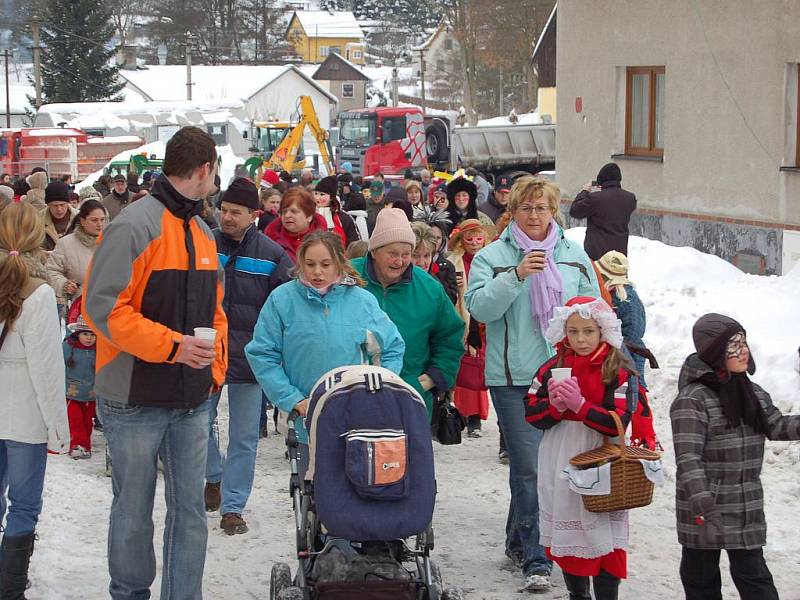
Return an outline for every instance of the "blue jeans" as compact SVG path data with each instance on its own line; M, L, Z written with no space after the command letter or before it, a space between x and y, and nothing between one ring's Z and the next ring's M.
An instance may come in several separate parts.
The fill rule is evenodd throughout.
M7 515L5 500L0 501L0 524L2 524L4 513L6 517L5 536L19 536L34 533L43 504L42 497L47 457L47 443L33 444L0 439L0 496L4 496L6 485L8 489Z
M193 410L183 409L149 408L121 405L98 398L98 409L113 462L112 477L113 496L108 537L108 557L111 580L109 590L112 600L149 599L151 586L157 573L153 542L154 528L152 516L156 486L158 457L163 462L167 512L164 531L161 600L198 600L202 598L202 581L208 534L203 493L208 431L208 401Z
M216 418L220 394L214 394L209 399L209 416L208 454L206 468L206 481L213 483L222 482L220 514L235 513L242 514L252 489L259 436L262 395L261 387L256 383L246 384L227 384L229 411L229 433L227 457L220 452L218 440L214 433L213 423Z
M544 549L539 542L538 498L537 485L538 461L538 448L544 433L530 425L525 419L525 401L529 386L499 386L490 388L493 404L498 416L509 456L509 478L511 497L506 527L506 550L511 553L521 553L523 575L551 573L552 563L546 557Z

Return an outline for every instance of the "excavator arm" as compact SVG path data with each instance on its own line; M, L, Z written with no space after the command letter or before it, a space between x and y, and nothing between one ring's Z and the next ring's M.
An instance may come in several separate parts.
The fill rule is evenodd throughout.
M328 132L321 127L310 96L300 96L300 118L297 124L285 137L269 158L265 162L266 167L291 172L295 169L297 155L300 149L305 129L309 127L319 147L323 162L330 175L334 172L333 164L331 158L331 151L328 138Z

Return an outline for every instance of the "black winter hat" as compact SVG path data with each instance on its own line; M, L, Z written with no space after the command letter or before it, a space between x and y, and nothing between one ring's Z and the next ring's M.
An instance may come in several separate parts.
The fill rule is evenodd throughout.
M320 192L329 194L331 198L335 198L337 193L338 185L336 176L332 175L323 178L316 184L315 190Z
M404 188L397 186L393 186L385 193L384 200L387 202L392 202L392 203L400 201L408 202L407 194Z
M447 184L446 191L448 199L452 204L457 193L461 191L465 191L469 194L471 202L475 201L477 197L477 187L473 182L463 177L459 177L452 180Z
M52 202L69 202L70 196L70 191L68 186L62 181L58 180L59 181L54 181L48 184L45 190L45 203L48 204Z
M742 325L734 319L717 313L708 313L699 318L692 330L693 341L699 358L708 365L717 370L725 369L726 347L730 339L739 332L747 334ZM749 356L748 371L751 375L755 372L755 363L751 352Z
M127 179L126 175L122 174L123 173L118 173L113 179L114 182L119 181L127 183L128 179Z
M595 180L601 185L606 182L612 181L621 182L622 176L619 166L615 163L611 162L604 165L600 170Z
M343 185L352 186L353 180L353 175L347 172L345 172L338 175L337 178L338 183Z
M259 198L258 191L251 180L244 178L236 178L223 193L220 198L219 203L226 202L240 205L256 211L259 207Z

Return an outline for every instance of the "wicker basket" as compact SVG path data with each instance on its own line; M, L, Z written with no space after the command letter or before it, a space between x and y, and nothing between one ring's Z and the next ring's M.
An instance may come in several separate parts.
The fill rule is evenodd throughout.
M613 411L608 411L616 425L620 444L611 444L608 437L604 437L604 444L600 447L580 454L570 459L570 464L580 469L596 467L611 461L611 494L598 496L582 495L584 506L590 512L602 513L623 510L650 505L652 500L654 485L647 477L640 460L660 460L660 454L647 449L626 446L624 429L618 415Z

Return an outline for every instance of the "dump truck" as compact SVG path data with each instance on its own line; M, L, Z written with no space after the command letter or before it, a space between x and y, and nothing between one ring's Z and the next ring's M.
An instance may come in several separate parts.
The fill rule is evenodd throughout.
M352 163L354 175L369 177L381 172L385 175L402 175L406 169L416 170L424 168L453 171L459 168L473 167L485 173L497 176L503 174L515 177L523 173L534 173L555 168L555 124L516 124L474 127L455 127L448 117L437 115L426 115L417 107L407 107L380 107L348 110L339 114L339 139L336 146L337 169L345 162Z

